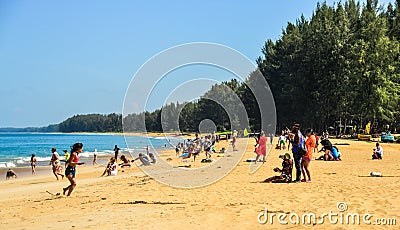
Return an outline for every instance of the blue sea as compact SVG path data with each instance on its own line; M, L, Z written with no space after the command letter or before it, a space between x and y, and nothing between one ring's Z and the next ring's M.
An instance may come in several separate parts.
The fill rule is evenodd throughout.
M55 147L62 158L64 154L62 150L70 150L70 146L77 142L83 143L84 147L84 152L79 155L83 158L92 158L95 148L99 156L104 155L114 156L114 146L117 145L121 149L120 154L129 154L146 151L146 146L149 145L151 149L161 149L172 148L181 140L177 138L154 137L132 136L127 136L125 140L124 135L100 134L75 134L53 133L0 133L0 167L19 167L29 165L31 155L35 154L40 166L48 164L52 155L51 148Z

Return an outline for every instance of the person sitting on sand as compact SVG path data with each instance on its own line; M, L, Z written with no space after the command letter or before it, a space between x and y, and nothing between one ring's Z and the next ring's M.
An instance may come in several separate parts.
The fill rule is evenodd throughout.
M185 157L182 158L185 159L191 158L192 155L194 158L194 162L195 160L197 155L199 155L200 151L200 149L197 149L197 146L195 142L192 142L192 143L189 148L188 151L188 155Z
M118 165L122 167L122 168L125 167L131 167L130 161L124 156L126 155L121 155L120 160L123 162Z
M284 156L280 156L280 158L283 158L282 165L282 169L277 168L279 167L274 168L275 173L276 172L280 172L282 174L278 176L273 176L264 180L262 183L288 183L292 181L292 175L293 165L293 161L292 161L289 153L285 153L285 155Z
M58 176L61 176L63 180L64 176L60 171L62 170L61 162L60 164L59 154L56 152L56 148L52 148L51 151L52 151L52 155L50 163L52 165L52 169L53 173L55 176L57 180L59 180Z
M102 175L100 176L105 176L103 175L107 174L107 176L116 176L117 174L117 165L114 157L111 157Z
M377 144L376 142L376 149L373 149L373 152L372 159L378 159L382 160L383 154L383 149L378 142Z
M135 159L132 160L132 162L133 162L139 159L141 161L142 165L146 166L150 165L151 162L150 161L148 157L149 156L144 155L146 154L140 153L139 152L139 156Z
M152 164L156 164L157 163L157 159L155 155L156 154L150 153L149 152L149 157L151 160L150 164L151 163Z
M335 159L333 155L332 150L333 147L331 142L327 139L323 139L321 142L322 147L323 146L320 151L320 152L323 151L324 153L324 160L327 161L331 161Z
M17 178L18 177L15 171L13 171L10 167L6 173L6 180L9 180L11 178Z

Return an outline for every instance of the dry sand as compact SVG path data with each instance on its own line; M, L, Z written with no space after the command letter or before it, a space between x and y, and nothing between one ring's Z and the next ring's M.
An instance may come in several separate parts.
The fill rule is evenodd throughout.
M267 207L269 215L283 213L300 214L312 212L318 215L331 211L338 213L337 202L345 202L349 208L345 213L373 214L372 222L377 217L396 218L400 222L400 201L397 196L400 189L400 144L382 144L384 151L384 159L380 161L369 160L374 143L343 140L333 140L332 142L348 143L351 145L339 145L344 161L336 162L312 161L310 166L313 183L270 184L256 183L275 174L272 169L280 165L281 161L278 157L285 150L272 150L265 163L255 174L249 174L249 163L243 161L253 156L254 140L251 139L244 157L234 170L218 182L201 188L191 189L177 189L162 184L147 176L136 166L122 171L115 177L99 177L104 168L97 166L77 167L77 186L71 197L50 195L47 191L54 194L62 191L62 187L68 184L67 180L56 181L50 171L46 175L28 176L0 182L0 225L9 229L187 229L241 229L290 228L315 228L319 229L334 228L385 228L389 226L373 225L333 225L326 219L324 225L300 224L280 225L275 217L273 224L268 223L264 225L258 224L257 217ZM174 160L172 164L187 164L176 158L174 150L161 154ZM367 177L371 171L381 172L385 177ZM242 149L246 147L246 139L238 139L238 147ZM194 167L202 166L200 162L189 162ZM230 146L228 154L235 154ZM203 153L198 159L205 158ZM392 229L398 229L398 224Z

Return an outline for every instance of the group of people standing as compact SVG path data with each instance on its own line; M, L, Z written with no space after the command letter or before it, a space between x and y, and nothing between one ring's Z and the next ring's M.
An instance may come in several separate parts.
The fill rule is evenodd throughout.
M309 168L312 157L314 150L317 147L316 142L315 132L311 129L307 129L305 133L306 134L305 138L302 134L299 129L299 125L295 124L292 129L292 131L290 134L290 140L292 147L292 151L294 163L296 170L296 177L294 182L311 182L311 174ZM303 174L303 179L300 178Z
M292 175L293 164L296 171L296 176L293 182L311 182L310 164L315 152L321 152L325 153L316 160L335 161L341 161L340 153L337 147L332 145L332 143L328 140L328 136L324 132L321 142L322 147L320 151L318 151L318 147L320 138L316 135L312 129L307 129L304 136L300 131L300 127L299 124L294 124L291 130L287 129L283 131L279 139L276 149L286 149L286 143L288 150L291 145L291 151L293 156L293 160L291 159L290 154L286 154L280 157L283 159L282 168L275 171L283 172L281 176L269 178L262 182L292 182ZM380 151L378 143L377 146L378 152ZM256 153L260 156L256 148ZM380 156L377 153L375 157ZM374 148L374 154L376 151Z
M280 157L283 159L282 168L283 169L275 168L274 171L282 173L281 176L268 178L264 182L292 182L292 175L293 163L296 170L296 176L294 182L311 182L311 175L309 167L311 162L314 150L317 146L317 139L315 134L312 129L307 129L305 132L305 136L300 132L299 125L295 124L291 130L283 131L281 136L279 137L278 146L286 148L286 142L288 142L288 149L291 144L292 148L293 161L290 156L290 154L286 154ZM257 141L255 152L257 154L255 162L257 162L261 156L263 157L262 161L265 162L266 153L267 145L266 147L267 138L262 132L256 136L256 143ZM271 135L271 145L273 138Z
M182 158L183 159L189 159L193 156L195 162L196 157L204 150L205 152L206 159L211 158L211 154L212 152L216 152L215 149L215 144L217 141L217 137L215 133L201 137L196 133L194 139L188 139L183 142L179 142L175 148L177 156ZM237 148L234 144L236 141L233 144L234 148ZM182 152L182 155L179 154Z

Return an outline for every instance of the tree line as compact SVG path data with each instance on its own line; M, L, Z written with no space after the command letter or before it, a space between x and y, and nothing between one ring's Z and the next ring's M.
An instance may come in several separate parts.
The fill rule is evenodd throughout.
M354 0L349 0L344 3L340 2L330 6L324 2L318 4L310 19L301 16L295 23L289 22L277 41L267 40L262 49L262 55L257 60L258 68L266 79L274 96L277 114L277 131L289 127L295 122L305 127L311 127L320 131L326 130L330 127L347 127L362 128L371 121L373 132L392 130L399 127L400 115L399 97L400 87L400 0L396 1L394 5L390 2L384 9L377 0L367 0L364 6ZM226 113L221 106L203 97L198 102L168 105L151 113L128 116L124 120L133 131L145 129L141 126L129 125L145 117L147 130L161 131L163 127L176 127L176 124L163 124L163 116L172 117L179 113L179 128L184 131L197 131L200 120L207 118L214 120L218 130L229 129L231 124ZM243 103L249 116L250 130L260 131L261 118L257 103L252 93L247 86L252 84L252 74L243 83L233 80L214 85L206 94L217 94L225 98L223 85L231 88L239 97ZM344 133L346 129L342 128L338 130ZM227 97L226 104L230 101Z
M400 73L400 0L396 1L394 6L390 3L386 8L382 7L377 0L367 0L362 7L358 1L350 0L343 3L340 2L330 7L326 3L318 4L315 11L309 21L302 16L294 23L288 23L281 36L277 41L267 40L262 50L263 54L257 61L259 68L267 79L273 92L277 109L278 127L284 127L295 121L309 127L313 127L320 130L330 126L349 125L356 125L361 128L370 121L373 125L372 129L378 130L388 126L392 129L399 126L400 115L399 111Z
M267 81L274 97L277 115L277 131L289 127L295 122L304 127L310 127L323 132L331 126L336 127L350 126L361 128L371 121L373 131L399 128L400 114L399 98L400 86L400 0L396 0L394 4L390 3L383 9L378 0L368 0L363 5L354 0L348 0L343 3L339 2L331 6L325 3L318 3L310 19L302 16L294 22L288 22L279 39L275 41L268 39L261 50L262 54L256 61L259 69ZM236 121L230 120L227 113L222 106L207 98L211 96L221 98L223 105L236 106L226 91L227 86L242 100L249 118L250 131L257 131L261 130L261 118L258 105L248 85L255 84L251 73L244 83L235 79L215 85L197 101L185 103L171 103L157 110L123 116L115 113L106 115L94 114L74 116L53 127L62 132L121 132L124 123L124 131L172 131L197 132L200 122L207 118L214 122L218 131L229 130Z

